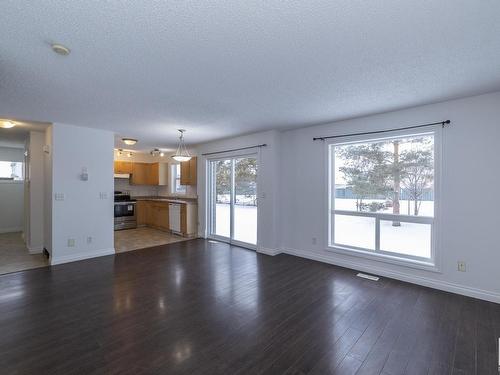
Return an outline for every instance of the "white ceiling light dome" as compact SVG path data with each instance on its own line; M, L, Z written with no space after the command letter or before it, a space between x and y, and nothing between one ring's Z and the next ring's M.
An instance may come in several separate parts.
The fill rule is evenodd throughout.
M185 129L177 129L180 133L179 142L178 147L176 152L172 157L175 161L183 162L191 160L192 156L189 153L185 145L184 140L184 135Z

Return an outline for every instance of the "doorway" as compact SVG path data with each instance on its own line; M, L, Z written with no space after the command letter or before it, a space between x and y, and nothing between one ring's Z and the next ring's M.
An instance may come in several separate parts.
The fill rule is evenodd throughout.
M208 160L209 193L208 212L208 229L209 237L215 239L255 250L257 246L257 215L258 209L257 188L258 154L239 156Z

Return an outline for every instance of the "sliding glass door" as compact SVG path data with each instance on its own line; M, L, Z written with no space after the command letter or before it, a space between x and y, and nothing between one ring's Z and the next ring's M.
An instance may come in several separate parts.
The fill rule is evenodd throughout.
M209 197L209 233L210 237L252 248L256 248L257 240L257 155L246 156L209 160Z

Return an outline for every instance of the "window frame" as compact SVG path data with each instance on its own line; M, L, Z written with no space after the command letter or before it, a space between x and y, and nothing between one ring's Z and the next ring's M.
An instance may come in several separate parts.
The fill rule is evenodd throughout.
M26 163L23 161L18 161L0 160L0 162L8 163L13 164L11 163L21 164L21 174L20 178L16 179L11 179L8 177L3 177L5 176L0 177L0 181L3 183L18 183L23 182L26 178L26 169L25 171Z
M172 163L170 168L171 168L170 172L172 177L171 180L171 193L175 195L186 195L187 193L187 189L186 185L184 185L180 184L181 179L180 174L179 172L178 174L178 169L180 169L180 163ZM185 187L184 188L182 192L177 191L177 186L181 186ZM179 181L179 185L177 185L177 181Z
M326 245L325 250L341 254L372 260L435 272L441 272L441 264L439 240L441 188L442 148L442 126L438 125L419 131L411 130L397 130L388 132L383 135L368 135L346 136L325 141L326 173L326 201ZM363 143L388 140L396 138L409 137L423 135L434 135L434 216L396 215L388 213L378 213L340 210L335 210L335 168L334 147L348 144ZM431 224L431 258L426 258L386 251L380 249L380 221L388 220L392 221L395 217L402 222ZM375 250L370 250L353 246L334 244L334 226L335 214L351 216L370 217L375 218Z

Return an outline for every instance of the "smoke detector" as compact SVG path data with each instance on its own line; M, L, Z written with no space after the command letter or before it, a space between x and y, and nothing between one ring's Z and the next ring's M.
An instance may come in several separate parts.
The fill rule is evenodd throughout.
M65 56L69 55L70 53L70 49L60 44L52 44L51 47L54 52L60 55Z

